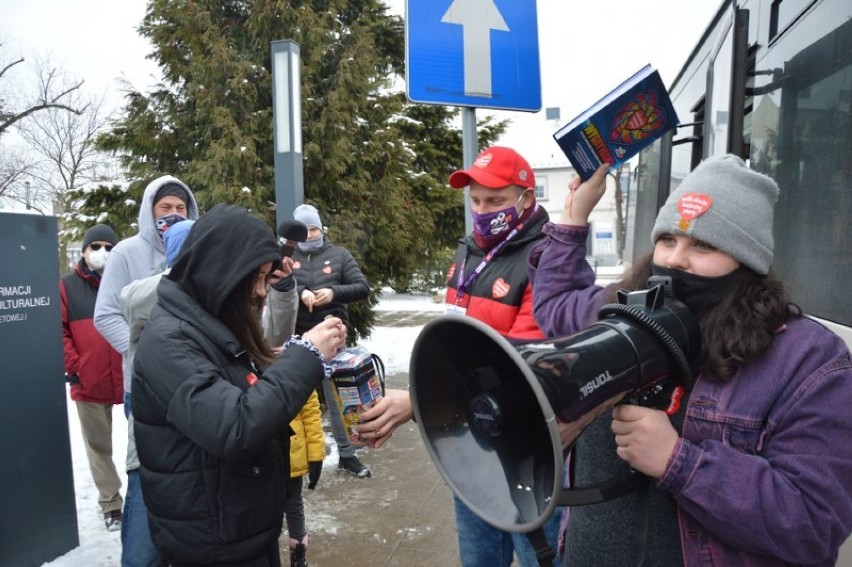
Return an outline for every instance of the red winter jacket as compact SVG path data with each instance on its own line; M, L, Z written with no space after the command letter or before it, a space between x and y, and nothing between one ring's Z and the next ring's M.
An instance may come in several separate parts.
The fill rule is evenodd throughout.
M549 219L543 207L528 220L525 227L495 255L476 279L468 292L460 298L457 291L460 266L464 265L463 281L475 270L487 253L477 246L471 234L461 240L452 264L448 272L445 302L449 305L455 305L466 310L466 315L482 321L510 340L533 340L545 337L532 315L533 298L526 267L529 250L544 236L540 230Z
M73 401L119 404L123 401L122 357L95 329L93 320L95 303L100 279L99 275L87 269L84 259L81 259L75 271L67 274L60 281L60 291L65 369L68 376L77 375L80 384L73 384L69 390Z

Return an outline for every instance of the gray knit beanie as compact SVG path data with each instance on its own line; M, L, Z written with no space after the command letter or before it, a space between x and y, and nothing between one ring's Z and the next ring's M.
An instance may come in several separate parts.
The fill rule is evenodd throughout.
M311 205L304 204L296 207L294 211L294 219L301 222L309 227L313 226L318 228L322 228L322 223L317 209Z
M686 236L706 242L762 275L767 274L773 257L773 214L779 191L777 184L771 178L749 169L739 157L729 154L707 158L683 179L679 187L670 195L658 214L652 233L652 243L664 232Z

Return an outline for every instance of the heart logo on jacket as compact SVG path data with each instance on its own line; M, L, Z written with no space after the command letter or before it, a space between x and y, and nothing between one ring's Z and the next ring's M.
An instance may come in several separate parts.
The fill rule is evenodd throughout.
M496 299L500 299L505 298L508 294L510 290L511 286L501 277L496 280L492 286L492 296Z

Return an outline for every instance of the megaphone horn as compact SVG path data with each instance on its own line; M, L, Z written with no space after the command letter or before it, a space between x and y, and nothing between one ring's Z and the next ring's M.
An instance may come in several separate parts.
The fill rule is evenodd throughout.
M489 326L473 318L448 315L427 322L414 344L410 365L410 391L415 417L429 455L453 492L477 515L503 531L528 532L538 529L565 500L563 486L563 453L556 417L585 426L605 410L629 394L632 402L653 405L678 382L687 385L691 379L690 363L700 351L700 333L694 317L682 303L671 298L670 287L652 278L650 289L619 294L619 303L601 308L598 321L579 333L561 338L513 345ZM598 491L583 488L582 504Z

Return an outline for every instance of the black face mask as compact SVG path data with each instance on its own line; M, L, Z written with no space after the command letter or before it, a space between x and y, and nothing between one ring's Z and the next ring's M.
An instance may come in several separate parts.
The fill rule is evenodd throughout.
M740 268L738 268L726 275L714 277L701 276L680 270L667 268L652 263L652 275L669 276L672 280L672 291L675 298L683 302L696 316L700 316L721 299L730 286Z

